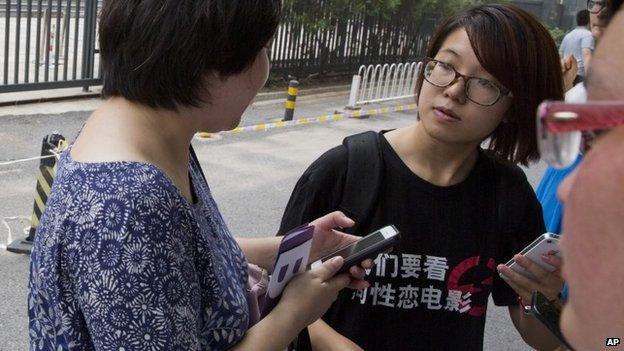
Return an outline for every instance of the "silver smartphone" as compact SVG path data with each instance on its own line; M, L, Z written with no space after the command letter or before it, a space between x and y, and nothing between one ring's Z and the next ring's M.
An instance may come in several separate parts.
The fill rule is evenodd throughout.
M559 235L552 233L544 233L523 249L519 254L522 255L529 259L544 269L550 272L554 271L556 268L542 260L542 255L550 254L559 257L561 257L559 246ZM528 277L533 278L533 275L522 267L512 258L506 264L506 266L523 275Z

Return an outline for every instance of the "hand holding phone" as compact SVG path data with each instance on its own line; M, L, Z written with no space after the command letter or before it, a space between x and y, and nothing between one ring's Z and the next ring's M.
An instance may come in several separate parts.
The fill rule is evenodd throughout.
M392 225L388 225L360 239L355 242L332 253L312 263L309 268L314 268L320 265L324 262L336 256L342 256L344 259L344 264L337 274L343 273L348 271L350 267L354 266L367 259L374 259L378 254L395 245L400 241L400 232Z
M561 258L561 254L558 246L559 240L559 235L552 233L546 233L541 235L521 251L520 255L524 256L532 261L544 269L552 273L556 268L546 262L542 259L542 255L551 254ZM533 278L533 274L529 272L522 267L512 258L505 265L518 273L530 278Z

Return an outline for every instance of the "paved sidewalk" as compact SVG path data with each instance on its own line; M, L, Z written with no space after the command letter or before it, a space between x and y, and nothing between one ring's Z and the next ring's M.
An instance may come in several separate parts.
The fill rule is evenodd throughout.
M225 136L219 140L195 141L196 150L221 211L232 232L237 236L254 237L270 235L276 232L285 204L296 181L305 168L316 158L329 148L339 144L345 136L363 131L395 128L412 124L415 118L413 111L405 111L362 120L353 119L252 133ZM28 273L28 257L0 251L0 315L0 350L26 350L28 339L26 308L26 297ZM0 217L20 215L29 215L32 208L32 194L34 183L34 166L0 169ZM522 341L512 325L506 309L490 307L486 329L485 350L530 350ZM41 130L62 126L47 123L61 123L65 120L43 116L39 121ZM529 177L534 185L543 170L543 166L539 165L528 170ZM0 226L0 243L5 243L8 238L6 229ZM13 238L18 237L19 226L13 225ZM11 117L19 121L21 117ZM0 116L0 124L4 122Z

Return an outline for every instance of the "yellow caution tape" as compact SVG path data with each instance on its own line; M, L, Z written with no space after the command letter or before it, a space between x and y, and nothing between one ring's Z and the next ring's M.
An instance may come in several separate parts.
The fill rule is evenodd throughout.
M220 132L219 135L232 134L237 134L250 131L267 131L272 129L276 129L299 125L305 125L317 122L321 123L331 121L339 121L345 118L355 118L370 117L387 113L392 112L411 110L416 108L416 104L409 104L407 105L400 105L389 107L384 107L377 109L353 111L342 113L335 113L331 115L323 115L313 118L301 118L289 121L278 121L249 126L239 127L229 131ZM196 135L200 138L205 138L203 135L211 133L200 132Z

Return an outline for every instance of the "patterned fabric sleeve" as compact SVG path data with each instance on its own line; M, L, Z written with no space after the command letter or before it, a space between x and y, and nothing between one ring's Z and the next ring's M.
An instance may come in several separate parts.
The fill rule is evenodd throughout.
M94 189L85 190L72 202L77 205L69 209L75 222L71 223L72 234L68 234L62 256L67 265L64 270L69 276L72 297L66 296L64 300L73 300L83 316L92 342L96 349L107 350L195 350L200 348L199 332L202 306L200 285L195 260L197 229L189 214L188 206L163 177L155 173L146 172L139 176L153 178L146 182L129 184L121 182L115 187L124 191L98 191Z

